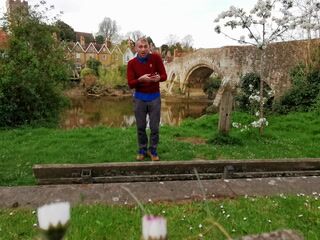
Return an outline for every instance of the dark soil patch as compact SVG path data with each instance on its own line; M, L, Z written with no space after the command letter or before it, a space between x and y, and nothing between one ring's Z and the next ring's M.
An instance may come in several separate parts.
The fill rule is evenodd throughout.
M189 143L197 145L202 144L206 144L206 139L199 137L179 137L175 139L177 140L177 141Z

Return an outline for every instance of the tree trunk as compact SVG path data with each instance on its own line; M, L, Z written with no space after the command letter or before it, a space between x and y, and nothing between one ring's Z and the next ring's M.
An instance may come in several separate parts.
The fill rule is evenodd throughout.
M265 50L263 49L261 50L260 51L260 93L259 112L259 119L263 119L264 117L264 104L263 100L264 94L263 95L264 87L264 60ZM260 135L263 135L264 131L264 123L262 123L259 129Z

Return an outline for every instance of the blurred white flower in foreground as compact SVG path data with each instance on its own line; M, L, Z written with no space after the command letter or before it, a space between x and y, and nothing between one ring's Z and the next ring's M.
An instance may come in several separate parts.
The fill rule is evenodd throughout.
M50 230L48 229L52 227L54 228L62 225L62 226L67 224L70 218L70 203L68 202L61 202L59 203L54 203L46 205L44 205L38 208L37 214L38 218L39 226L42 230Z
M144 215L142 219L142 226L143 240L147 240L151 239L156 240L163 240L167 239L167 222L165 218L161 216Z

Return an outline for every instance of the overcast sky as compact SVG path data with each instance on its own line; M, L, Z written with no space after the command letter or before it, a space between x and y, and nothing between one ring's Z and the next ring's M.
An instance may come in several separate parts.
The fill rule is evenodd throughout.
M180 40L188 34L192 35L194 42L193 46L196 48L211 48L237 44L214 32L214 20L220 12L227 10L232 5L246 9L251 9L258 0L159 0L69 0L46 0L49 5L54 4L56 12L63 11L64 13L60 19L73 27L75 31L87 32L97 34L99 24L104 17L108 17L116 21L120 28L120 33L124 35L130 31L140 30L144 34L151 37L157 46L166 43L170 34L176 35ZM6 0L0 0L0 10L3 14L6 10L5 4ZM29 4L33 5L40 0L28 0Z

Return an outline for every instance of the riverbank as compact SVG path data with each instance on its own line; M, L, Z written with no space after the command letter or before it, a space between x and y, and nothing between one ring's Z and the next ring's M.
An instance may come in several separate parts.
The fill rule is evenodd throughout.
M66 90L65 89L64 95L71 99L76 99L86 97L92 97L97 98L101 97L106 98L108 97L112 98L116 98L120 99L132 97L133 93L133 90L115 89L108 89L108 91L106 91L100 94L91 94L86 92L84 88L78 85L80 84L76 84ZM177 94L173 95L172 94L170 95L162 94L162 97L163 101L170 103L186 101L194 103L198 103L198 102L202 103L204 102L209 103L213 103L213 99L208 99L207 95L195 96L189 96Z
M161 126L160 135L159 155L162 161L201 159L255 159L294 158L311 158L320 157L320 134L319 129L320 121L319 116L314 113L295 113L284 116L272 116L268 117L269 124L263 136L258 135L258 129L252 129L245 131L233 128L229 137L217 137L218 115L212 115L204 116L196 120L190 119L186 120L179 126L172 127L167 125ZM118 128L96 127L94 128L82 128L65 130L61 129L33 128L26 128L0 131L0 185L4 186L19 185L31 185L35 183L32 173L32 166L36 164L57 163L93 163L116 162L134 162L137 149L136 142L136 127ZM232 121L246 123L252 122L252 116L234 112Z
M107 97L114 98L122 99L124 98L128 98L132 96L132 91L128 90L120 89L109 89L103 92L98 94L91 93L85 92L87 91L78 84L80 83L76 83L69 88L64 91L64 95L69 98L72 99L77 99L85 97L98 98L102 97L107 98Z

